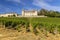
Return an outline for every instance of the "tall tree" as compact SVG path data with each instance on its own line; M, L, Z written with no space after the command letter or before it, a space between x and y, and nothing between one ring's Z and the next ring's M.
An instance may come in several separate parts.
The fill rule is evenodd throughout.
M49 12L47 11L49 10L43 9L41 9L38 13L38 15L44 15Z

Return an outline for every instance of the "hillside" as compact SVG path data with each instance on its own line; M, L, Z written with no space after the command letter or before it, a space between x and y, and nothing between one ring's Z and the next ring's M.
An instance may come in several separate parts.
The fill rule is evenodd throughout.
M23 17L19 18L13 17L15 18L2 18L4 17L0 18L0 40L60 40L60 18L49 18L51 17L43 18L29 17L30 18Z

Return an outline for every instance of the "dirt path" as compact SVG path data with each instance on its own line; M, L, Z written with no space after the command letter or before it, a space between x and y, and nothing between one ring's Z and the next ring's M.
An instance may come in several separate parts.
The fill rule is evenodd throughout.
M32 33L24 33L23 31L21 32L17 32L16 30L6 29L0 29L0 40L60 40L60 34L54 35L53 35L49 33L47 34L48 36L47 38L44 34L43 36L43 33L42 33L37 36L36 36Z

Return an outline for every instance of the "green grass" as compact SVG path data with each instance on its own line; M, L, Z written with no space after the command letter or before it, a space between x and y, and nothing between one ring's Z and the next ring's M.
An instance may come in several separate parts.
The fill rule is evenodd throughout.
M54 24L60 24L60 18L32 18L32 20L30 21L37 23L43 23Z

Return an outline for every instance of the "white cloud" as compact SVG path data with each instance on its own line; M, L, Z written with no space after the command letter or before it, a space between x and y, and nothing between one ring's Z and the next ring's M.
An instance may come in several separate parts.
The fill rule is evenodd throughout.
M24 5L26 4L24 3L20 0L7 0L5 1L13 2L17 5L21 4ZM18 3L20 4L17 4Z
M8 7L4 7L6 6L0 4L0 13L11 12L13 12L13 10Z
M33 0L33 5L46 9L50 10L59 11L60 11L60 6L53 6L49 4L46 2L47 0ZM48 1L52 2L52 0L50 0Z
M10 1L20 3L20 0L7 0L5 1Z

